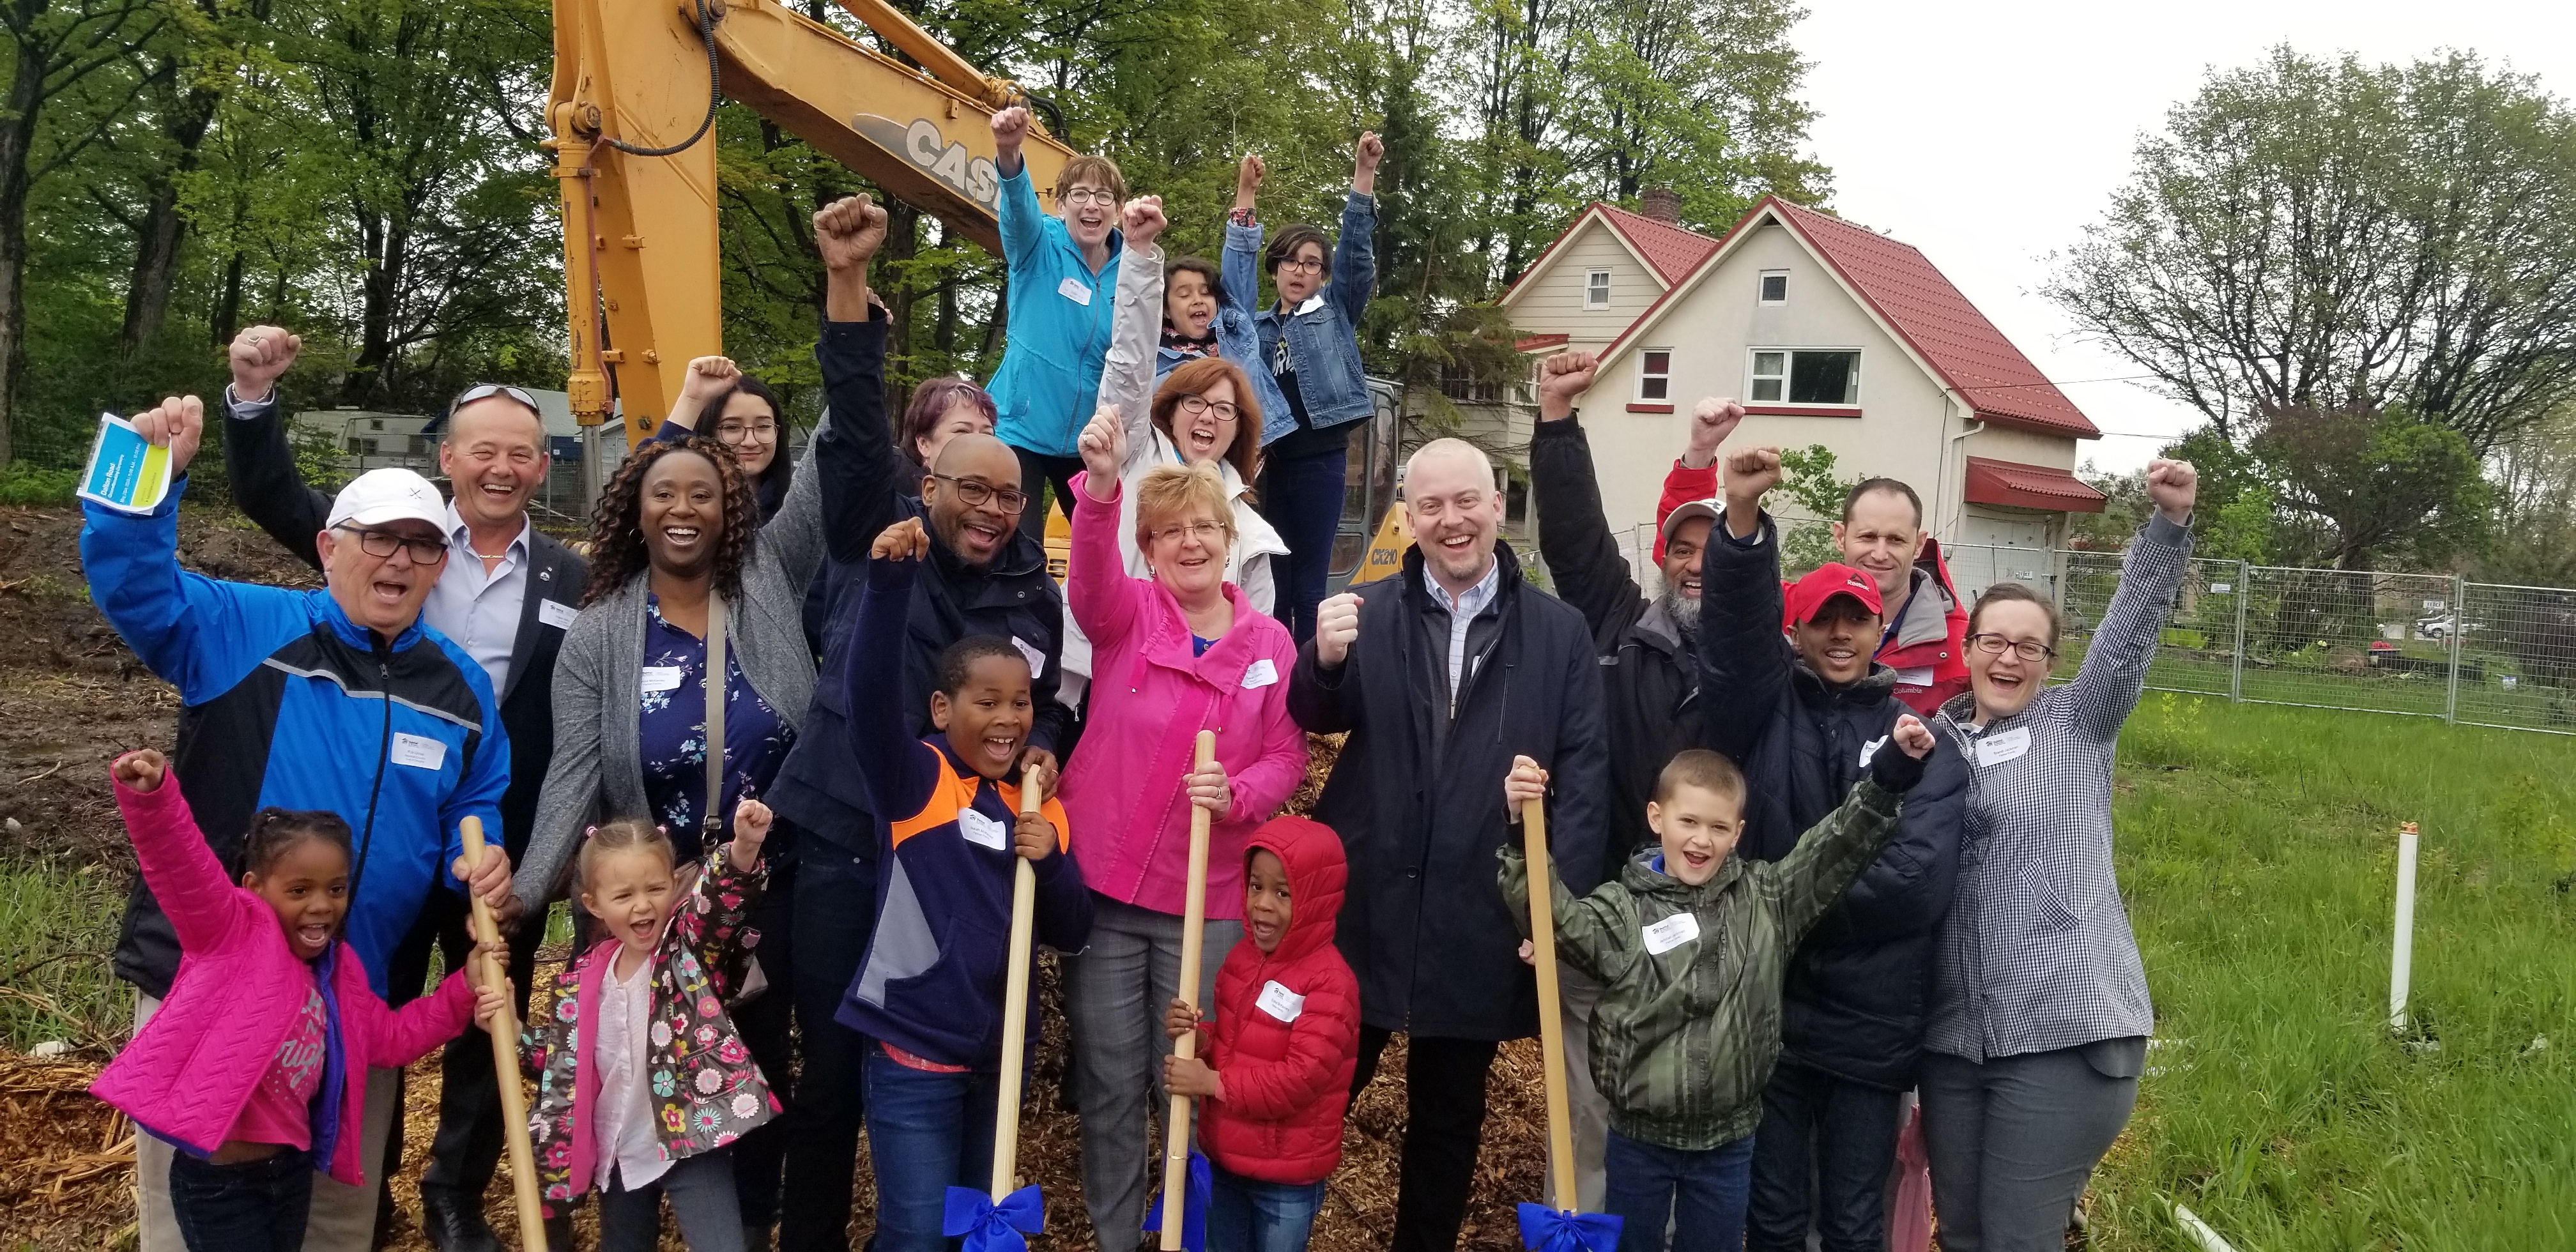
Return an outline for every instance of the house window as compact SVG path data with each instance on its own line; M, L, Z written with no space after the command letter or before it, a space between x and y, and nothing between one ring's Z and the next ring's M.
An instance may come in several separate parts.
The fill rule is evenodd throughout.
M380 432L384 430L384 423L382 419L370 419L369 426L369 430Z
M1858 405L1859 352L1855 350L1759 350L1752 352L1747 395L1753 403L1817 405Z
M1670 397L1670 381L1672 351L1667 348L1645 348L1640 353L1639 399L1650 401L1668 401Z
M1787 294L1788 271L1784 270L1761 271L1758 277L1758 302L1763 305L1785 305Z
M1601 309L1609 307L1611 272L1607 269L1593 269L1587 273L1584 304L1585 309Z

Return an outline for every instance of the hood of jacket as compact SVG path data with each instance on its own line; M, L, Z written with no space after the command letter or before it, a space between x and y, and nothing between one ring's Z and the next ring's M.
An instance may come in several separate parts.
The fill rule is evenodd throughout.
M1935 539L1926 536L1922 552L1911 567L1915 576L1911 593L1898 621L1893 643L1896 649L1909 649L1923 644L1943 642L1951 636L1950 616L1961 611L1961 602Z
M1793 660L1791 680L1802 702L1846 703L1865 708L1875 708L1894 693L1898 677L1896 671L1885 665L1874 662L1863 677L1848 684L1836 685L1825 680L1810 667L1802 656Z
M1299 960L1332 943L1347 884L1347 864L1340 836L1327 825L1302 817L1284 814L1260 826L1245 845L1247 862L1252 851L1269 850L1280 859L1288 874L1291 897L1291 916L1288 930L1269 959L1284 961Z

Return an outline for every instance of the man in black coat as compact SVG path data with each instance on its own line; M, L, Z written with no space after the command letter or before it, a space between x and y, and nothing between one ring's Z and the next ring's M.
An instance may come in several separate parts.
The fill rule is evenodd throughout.
M1898 835L1808 935L1789 968L1783 991L1782 1045L1756 1141L1747 1244L1748 1252L1794 1252L1806 1248L1811 1218L1826 1252L1877 1252L1886 1242L1885 1184L1894 1158L1903 1094L1916 1081L1937 927L1951 900L1969 777L1964 759L1944 746L1929 759L1924 781L1907 794ZM1783 593L1777 530L1759 502L1782 478L1778 450L1753 447L1726 459L1725 517L1706 550L1699 652L1707 745L1732 757L1747 775L1748 793L1740 851L1758 860L1776 860L1850 792L1908 707L1896 697L1896 673L1872 661L1881 635L1880 594L1871 576L1838 562L1819 567Z
M1598 663L1580 613L1524 582L1516 558L1497 541L1504 503L1488 459L1471 445L1445 438L1425 446L1407 462L1405 508L1416 539L1399 576L1324 601L1291 680L1290 713L1309 732L1349 734L1314 814L1343 837L1351 878L1337 937L1361 984L1363 1027L1353 1093L1366 1086L1392 1033L1407 1034L1408 1115L1392 1249L1421 1252L1454 1248L1474 1174L1488 1071L1499 1042L1537 1032L1535 979L1518 957L1519 930L1494 880L1495 852L1510 835L1501 784L1517 754L1530 756L1551 772L1550 845L1558 875L1577 893L1589 892L1601 876L1608 772Z
M1026 759L1043 767L1045 789L1053 791L1057 747L1071 715L1056 699L1063 602L1039 542L1020 533L1020 466L1009 449L990 436L956 435L924 479L893 445L881 366L889 319L868 288L868 263L885 236L886 211L859 194L814 214L815 238L827 271L826 316L817 348L830 415L815 433L805 470L818 475L829 556L824 571L823 659L807 719L766 801L804 840L792 910L793 996L803 1053L790 1111L779 1237L780 1252L846 1248L857 1139L864 1120L859 1068L864 1042L836 1014L865 952L875 920L876 834L853 755L843 677L853 666L865 672L864 687L912 712L925 735L939 652L967 635L987 634L1011 639L1031 662L1036 715ZM858 656L850 645L870 547L882 530L907 518L922 518L932 542L911 601L908 647L900 656Z
M446 527L450 556L422 612L423 620L472 654L491 679L510 746L510 784L500 804L501 829L493 833L515 863L525 847L553 744L551 688L555 659L587 578L586 562L532 525L526 506L550 468L542 417L524 390L483 384L463 392L440 424L439 467L453 489ZM320 570L315 536L324 529L333 499L303 481L287 439L276 384L300 353L300 338L278 326L254 326L240 333L230 348L225 433L226 467L236 507L296 557ZM441 1252L498 1252L500 1244L482 1215L482 1196L504 1149L490 1040L470 1025L443 1053L440 1116L421 1190L424 1232ZM465 899L453 892L432 891L410 936L389 960L390 991L397 1004L421 993L433 943L453 970L471 949ZM510 971L523 1015L542 924L519 927L510 938ZM398 1160L400 1133L390 1141Z

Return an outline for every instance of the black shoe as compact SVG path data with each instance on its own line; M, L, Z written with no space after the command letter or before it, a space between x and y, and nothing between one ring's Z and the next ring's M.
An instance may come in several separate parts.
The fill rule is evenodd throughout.
M502 1252L498 1238L484 1217L479 1206L441 1192L424 1188L421 1194L422 1210L421 1224L429 1243L440 1252Z

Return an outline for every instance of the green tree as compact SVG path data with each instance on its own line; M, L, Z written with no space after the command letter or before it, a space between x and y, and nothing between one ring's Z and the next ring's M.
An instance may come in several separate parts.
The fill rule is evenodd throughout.
M2398 405L2383 409L2286 409L2270 412L2249 448L2284 512L2322 524L2329 536L2323 557L2338 569L2373 569L2381 557L2403 554L2422 566L2435 566L2482 543L2494 493L2465 437L2456 430L2419 419Z

